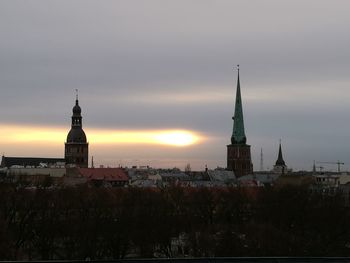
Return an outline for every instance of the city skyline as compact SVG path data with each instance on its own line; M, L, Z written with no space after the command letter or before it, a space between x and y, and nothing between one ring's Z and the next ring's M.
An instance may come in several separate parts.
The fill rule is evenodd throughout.
M289 168L312 170L313 161L343 161L347 170L350 166L348 137L350 126L347 120L350 110L349 74L350 54L348 50L350 39L347 33L347 26L350 22L347 12L349 5L346 1L338 1L334 4L324 1L289 1L282 3L270 1L247 3L243 1L146 1L73 1L33 1L29 3L17 1L4 1L0 3L2 41L0 45L0 77L1 81L0 114L0 151L8 156L42 156L61 157L64 153L64 142L70 127L71 108L74 104L74 90L78 89L86 133L90 144L90 157L94 156L94 163L114 166L133 164L183 168L189 162L194 169L204 169L206 164L211 168L226 167L226 147L230 142L237 76L231 67L241 64L241 84L246 133L251 149L255 169L260 168L260 149L263 148L265 169L272 169L278 153L279 139L282 139L284 159ZM181 147L141 141L134 143L117 141L109 144L98 139L125 132L136 136L174 130L183 131L198 138L197 143ZM328 165L325 169L336 171L336 166ZM8 139L16 134L14 141Z

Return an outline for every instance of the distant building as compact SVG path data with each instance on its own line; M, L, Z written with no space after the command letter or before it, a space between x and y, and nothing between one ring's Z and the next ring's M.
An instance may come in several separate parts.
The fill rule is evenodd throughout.
M21 168L36 168L41 167L39 168L54 167L64 167L65 163L65 159L61 158L52 158L30 157L8 157L2 156L1 165L2 168L16 168L14 167Z
M162 179L163 182L170 183L177 183L181 181L190 181L191 178L186 174L184 172L178 171L172 171L170 172L162 172L159 174Z
M233 132L231 138L231 144L227 146L227 169L233 171L237 178L249 174L253 174L253 165L251 160L251 156L250 145L246 144L247 139L245 134L242 104L241 93L240 89L239 68L238 71L238 78L237 83L236 98L234 114L233 120L234 120L233 128Z
M60 184L61 181L66 172L65 165L65 159L61 158L46 158L24 157L8 157L2 156L0 172L2 174L1 181L26 183L32 185L39 185L43 183L48 182L48 178L52 184Z
M265 172L259 172L257 173L252 174L254 175L249 175L243 176L238 179L239 186L245 186L243 187L250 186L260 187L263 186L270 186L274 185L276 181L279 177L279 175L271 173Z
M282 175L286 174L292 171L290 168L288 171L288 168L283 158L281 144L281 142L280 141L279 148L278 157L274 166L273 171L274 173Z
M131 182L130 182L129 186L133 187L146 188L154 188L158 186L156 181L148 179L138 179Z
M72 119L71 129L68 134L66 143L65 144L65 159L68 166L70 165L84 168L88 168L88 145L86 136L84 131L82 128L82 123L81 108L79 105L78 96L77 94L75 105L73 108L73 112Z
M330 175L324 174L314 175L316 183L315 184L319 186L326 187L338 187L340 184L340 175L338 174L328 174Z
M222 169L216 169L214 170L207 170L208 175L210 179L210 181L217 182L231 183L231 184L236 182L237 181L233 171L230 171Z
M315 181L314 177L309 173L303 172L296 172L292 173L287 174L289 175L280 176L276 174L278 177L274 184L275 185L279 187L288 186L286 185L295 186L308 186L312 185Z
M7 170L7 178L14 182L20 182L18 183L26 182L32 185L38 185L49 182L54 185L59 185L62 183L63 179L66 174L66 168L62 167L46 167L28 168L30 167L24 168L20 168L13 166Z
M88 183L97 186L111 186L109 187L123 186L128 185L129 179L125 171L121 168L80 168L79 167L75 168L67 169L67 175L64 179L64 185L76 185Z

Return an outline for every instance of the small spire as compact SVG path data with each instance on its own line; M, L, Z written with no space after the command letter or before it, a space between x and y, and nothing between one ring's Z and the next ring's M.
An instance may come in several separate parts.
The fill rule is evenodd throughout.
M280 138L279 145L279 149L278 158L276 162L276 165L280 165L285 166L285 160L284 162L282 153L281 144L281 140Z

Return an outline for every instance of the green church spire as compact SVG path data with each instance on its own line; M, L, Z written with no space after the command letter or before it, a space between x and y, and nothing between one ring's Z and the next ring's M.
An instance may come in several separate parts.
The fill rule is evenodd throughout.
M239 65L237 65L238 69L238 78L237 82L236 99L235 103L234 116L232 119L234 120L233 127L233 132L231 138L231 143L234 144L246 144L246 139L244 127L243 111L242 107L242 103L240 87L239 69Z

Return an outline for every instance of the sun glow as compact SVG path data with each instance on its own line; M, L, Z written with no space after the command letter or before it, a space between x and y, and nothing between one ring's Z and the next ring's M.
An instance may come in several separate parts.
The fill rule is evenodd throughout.
M61 145L65 138L64 130L59 128L43 127L28 126L12 125L0 125L0 144L31 144L35 143L56 144L59 142Z
M145 144L157 144L173 146L189 146L198 143L202 137L194 132L185 130L163 130L153 131L147 130L145 131L93 131L89 132L89 136L90 140L100 144L106 144L110 143L121 144L132 144L136 143Z
M154 135L154 140L162 144L178 146L187 146L195 143L198 141L198 137L192 133L187 131L168 131L166 132L161 132L157 134Z
M153 144L182 147L190 146L198 143L204 139L204 137L193 131L185 130L147 130L127 131L91 129L85 129L89 142L95 144ZM66 139L69 128L66 129L60 128L36 127L26 126L0 125L0 141L3 143L20 143L24 144L29 143L62 144Z

